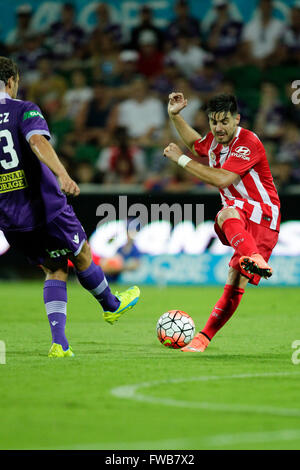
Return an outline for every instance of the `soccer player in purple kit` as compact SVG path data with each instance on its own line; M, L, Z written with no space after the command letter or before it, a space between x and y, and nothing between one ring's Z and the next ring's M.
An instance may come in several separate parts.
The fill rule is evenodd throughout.
M86 235L72 208L68 203L66 196L78 196L80 191L75 181L71 179L49 141L51 136L46 122L39 107L34 103L16 99L18 89L19 75L17 66L10 58L0 57L0 227L11 247L22 251L32 263L41 266L46 276L44 287L44 301L52 335L52 343L48 357L69 357L74 355L65 334L67 303L68 259L72 260L80 284L96 298L102 307L104 320L112 324L124 313L137 303L140 293L139 288L134 286L119 294L113 295L101 268L93 262Z

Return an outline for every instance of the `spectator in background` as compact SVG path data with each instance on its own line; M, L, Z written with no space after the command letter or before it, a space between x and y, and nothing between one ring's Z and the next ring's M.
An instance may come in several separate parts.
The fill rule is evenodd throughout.
M166 122L166 118L162 102L158 99L150 95L147 81L144 79L137 79L131 84L130 97L118 105L117 105L114 111L115 114L114 121L117 125L126 127L130 138L136 145L145 146L154 146L160 135L160 131Z
M200 43L201 35L199 23L199 20L195 18L190 14L188 0L178 0L175 6L175 17L173 21L171 21L165 31L165 35L167 51L171 50L177 42L179 36L185 35L191 37L191 43L195 45L199 45Z
M193 189L197 186L203 186L203 183L196 177L183 170L180 166L173 165L170 168L170 173L169 177L164 186L164 191L176 193L180 192L184 193Z
M109 84L114 80L118 72L119 53L120 55L119 45L114 40L112 33L100 34L102 33L93 34L93 39L90 40L88 45L89 53L89 58L86 63L92 71L93 80L102 80Z
M174 136L172 132L172 127L167 124L162 130L159 141L157 143L157 149L153 152L149 167L149 173L147 177L153 178L151 176L161 177L165 168L170 167L169 163L169 159L162 157L161 149L165 148L164 145L167 145L172 141L176 142L176 136L174 141Z
M273 17L273 0L260 0L253 19L246 25L243 31L241 48L239 52L241 60L246 64L252 64L261 67L267 67L268 65L272 65L274 57L275 57L279 42L282 37L284 29L284 23Z
M93 86L93 95L91 99L84 103L78 116L75 122L75 134L72 138L81 143L90 144L96 146L96 147L106 145L110 139L113 131L113 126L111 120L111 115L114 103L110 88L102 81L96 81Z
M254 132L258 135L261 140L270 140L277 142L282 137L284 120L286 111L282 102L280 99L279 91L276 85L268 81L264 81L261 85L261 93L259 106L254 123Z
M282 63L288 65L295 65L300 63L300 1L298 0L291 9L290 14L290 20L288 25L286 25L283 35L282 41L279 48L277 62Z
M175 89L175 85L176 79L181 75L175 63L171 58L165 57L163 63L163 68L161 72L152 82L151 88L156 94L160 100L167 103L168 95Z
M171 127L168 125L163 128L159 144L152 155L151 162L147 177L144 183L145 189L150 192L159 191L176 192L187 191L193 188L198 184L202 184L197 178L185 172L179 167L172 165L169 159L162 157L162 149L171 142L180 143L172 131ZM185 150L186 154L192 158L195 158L187 147Z
M193 74L190 79L191 86L198 94L202 101L208 101L213 95L217 93L219 89L223 79L223 75L218 66L215 60L212 55L207 55L204 60L202 66L195 70Z
M127 240L125 244L120 247L117 251L117 255L121 256L123 260L123 265L122 272L127 271L135 271L139 268L140 264L140 259L142 255L135 241L135 232L130 229L130 224L128 224L127 229Z
M268 141L264 142L264 145L266 153L267 159L272 170L272 166L276 163L276 159L277 149L278 147L276 143L271 141Z
M198 110L195 115L194 120L194 125L193 127L200 135L205 136L210 130L206 111L205 110L205 105L198 109ZM201 158L201 162L203 161Z
M67 89L67 84L64 78L54 72L53 63L49 58L44 57L39 59L37 67L38 77L28 88L27 99L38 104L48 116L50 119L62 111L62 104L64 95Z
M134 271L138 269L140 265L140 259L142 254L139 249L135 241L136 234L136 230L130 227L136 223L129 219L127 222L127 238L125 243L117 250L116 255L111 258L100 258L99 264L102 268L109 282L117 282L122 272L130 271Z
M83 55L83 46L85 39L85 35L84 31L75 21L75 6L71 3L63 3L61 11L61 19L51 25L46 35L45 44L50 50L57 67L63 69L69 69L79 64L79 62Z
M117 99L123 100L129 97L130 91L130 86L134 80L140 77L137 68L137 63L139 55L137 51L127 49L129 50L124 50L119 54L117 66L117 72L115 76L111 78L110 83L113 88L113 92Z
M109 34L112 36L114 42L119 45L122 43L122 29L120 24L115 23L111 20L110 9L109 5L105 3L98 3L95 11L96 15L97 22L95 27L91 35L92 41L94 35L99 36Z
M99 81L94 83L92 89L93 93L92 98L84 103L74 122L74 129L65 136L59 152L69 160L76 159L82 160L84 158L93 163L97 157L100 147L107 145L111 138L114 127L111 119L114 102L110 88L103 82Z
M143 5L140 10L140 21L137 27L133 28L131 31L131 37L130 42L128 46L129 49L138 49L140 45L140 39L142 34L146 31L146 32L150 31L155 38L155 42L162 51L163 45L164 36L161 30L154 25L153 20L153 16L151 7L147 5Z
M299 168L300 164L300 129L294 121L290 120L285 120L283 134L279 144L276 158L277 162L282 162L289 163L295 167Z
M277 162L279 163L274 163L271 167L272 176L277 190L283 190L291 181L292 168L290 164L286 163L282 162L282 163Z
M273 179L275 185L277 190L281 190L285 188L291 181L292 177L292 165L288 162L278 162L276 159L276 144L273 148L273 154L272 151L272 146L270 152L270 146L274 143L267 142L267 146L265 146L268 158L270 162L270 167Z
M181 112L182 116L188 124L192 127L194 127L196 115L203 103L195 91L191 87L189 81L185 78L178 78L175 83L175 88L171 91L179 90L183 93L185 97L188 101L188 106L184 108ZM179 136L174 126L171 123L172 134L179 140Z
M168 53L167 57L174 62L180 71L183 75L189 78L193 76L197 71L203 67L205 60L208 56L208 52L203 49L199 46L193 43L193 38L185 33L181 32L177 35L176 46L172 51Z
M172 132L171 126L167 125L163 128L157 147L152 154L148 172L146 178L144 182L144 188L148 191L162 191L169 182L173 174L173 166L169 159L162 157L162 149L171 142L177 142L176 138Z
M93 91L91 87L87 85L87 79L85 73L80 69L75 69L72 73L70 79L72 85L68 89L64 95L63 99L64 111L65 117L72 120L76 119L81 110L86 103L91 100L93 95Z
M21 86L26 88L26 87L39 78L38 63L41 58L47 58L48 52L42 44L43 39L41 34L32 31L25 34L23 41L23 44L20 46L18 51L12 54L13 61L14 59L22 72L22 77Z
M99 183L99 181L98 172L96 171L94 165L88 160L84 159L77 162L76 161L75 170L73 169L72 174L77 184L92 184Z
M151 79L159 75L163 68L163 62L164 56L157 42L157 38L153 31L148 30L144 30L139 37L138 47L139 57L137 63L137 68L138 72L147 78Z
M236 57L243 27L243 23L231 17L228 0L214 0L213 2L216 12L216 18L211 26L207 43L208 50L213 54L220 66L230 67L236 63Z
M31 4L21 4L16 9L16 27L8 34L6 38L5 43L10 53L15 52L19 50L23 47L25 38L30 34L34 32L32 24L32 18L33 14Z
M96 163L96 167L103 176L103 184L129 184L140 183L145 177L146 168L145 163L145 154L143 150L136 146L130 144L129 138L125 127L117 127L115 130L112 141L114 144L101 150L98 159Z

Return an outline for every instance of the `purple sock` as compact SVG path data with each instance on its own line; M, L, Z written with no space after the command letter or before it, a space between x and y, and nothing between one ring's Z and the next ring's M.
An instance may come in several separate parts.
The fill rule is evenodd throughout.
M66 282L57 280L46 280L44 286L44 301L47 313L52 335L52 342L62 345L63 350L67 350L69 346L68 341L65 335L65 331L67 308L67 297Z
M76 272L78 279L81 285L90 292L98 301L101 305L104 311L110 311L112 312L118 309L120 302L117 297L112 294L102 269L98 266L92 261L91 265L84 271L79 272L79 271Z

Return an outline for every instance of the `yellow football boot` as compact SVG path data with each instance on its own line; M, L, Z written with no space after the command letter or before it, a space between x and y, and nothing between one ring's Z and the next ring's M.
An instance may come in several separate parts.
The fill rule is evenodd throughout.
M72 357L74 356L74 354L70 346L69 347L66 351L64 351L61 345L56 343L53 343L49 351L48 356L53 358Z
M134 286L121 293L116 292L116 297L120 300L120 304L118 309L114 312L104 311L103 314L104 320L111 324L118 320L120 316L124 314L126 311L130 309L138 302L140 294L140 289L136 286Z

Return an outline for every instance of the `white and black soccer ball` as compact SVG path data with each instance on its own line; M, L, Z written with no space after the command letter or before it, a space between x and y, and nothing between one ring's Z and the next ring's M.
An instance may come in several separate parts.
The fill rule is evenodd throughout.
M185 346L193 339L195 332L195 325L192 317L185 312L178 310L171 310L164 313L158 320L156 327L157 335L158 339L164 346L173 348L177 349L181 348Z

